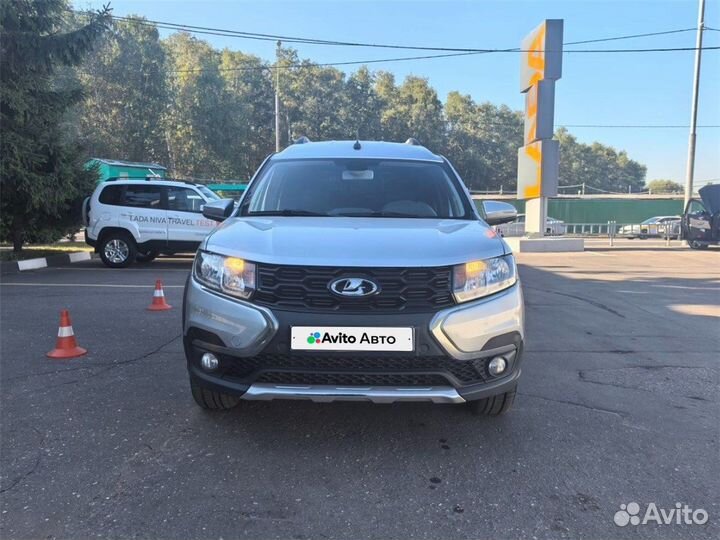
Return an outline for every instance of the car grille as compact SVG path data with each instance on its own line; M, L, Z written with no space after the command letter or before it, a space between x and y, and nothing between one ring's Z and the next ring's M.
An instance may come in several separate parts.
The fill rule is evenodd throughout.
M268 354L262 354L254 357L242 358L221 355L220 364L222 376L241 380L248 383L257 382L284 384L312 384L355 385L423 386L451 385L456 386L484 382L486 378L486 359L466 360L457 360L443 356L416 357L388 356L341 356Z
M337 373L297 373L275 372L265 372L254 380L258 383L291 384L302 385L362 386L424 387L435 386L448 386L447 378L437 375L411 374L383 374Z
M416 268L352 268L286 266L259 264L257 268L257 289L253 298L253 303L273 307L321 311L352 312L426 312L453 305L454 301L451 290L451 267ZM345 276L370 278L380 285L380 292L372 296L356 298L343 298L331 293L327 285L333 280Z

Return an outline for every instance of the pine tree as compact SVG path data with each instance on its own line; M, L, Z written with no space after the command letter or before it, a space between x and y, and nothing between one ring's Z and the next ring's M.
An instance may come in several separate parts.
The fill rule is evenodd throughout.
M12 240L14 251L20 251L24 242L52 240L78 226L80 201L92 190L95 179L94 173L83 168L81 149L65 125L68 110L82 99L82 90L62 68L78 64L110 24L110 11L108 7L89 15L85 23L76 27L73 23L75 17L64 0L3 0L0 5L0 124L2 131L0 143L0 238Z

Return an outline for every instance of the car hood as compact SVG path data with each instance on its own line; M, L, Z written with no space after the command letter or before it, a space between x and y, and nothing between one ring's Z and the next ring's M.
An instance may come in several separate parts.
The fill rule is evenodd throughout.
M720 213L720 184L710 184L701 188L698 192L706 209L713 215Z
M205 241L205 249L222 254L240 257L251 261L278 264L323 266L408 267L441 266L499 256L510 251L499 235L482 221L428 219L316 217L245 217L227 219Z

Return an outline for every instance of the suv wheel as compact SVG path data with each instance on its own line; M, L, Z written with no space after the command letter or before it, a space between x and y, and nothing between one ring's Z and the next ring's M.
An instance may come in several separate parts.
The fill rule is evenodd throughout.
M688 245L691 249L702 250L707 249L710 245L696 240L690 240L688 241Z
M510 391L483 399L468 402L467 405L472 413L476 415L491 416L498 416L507 412L512 407L516 394L516 385Z
M150 262L156 258L159 254L159 250L149 250L145 252L138 252L136 256L136 261L141 263Z
M128 233L120 232L111 232L105 236L99 246L99 253L102 260L105 265L112 268L122 268L127 266L135 260L137 249L134 241Z
M199 385L192 380L190 382L192 395L197 405L206 410L228 410L237 406L240 400L239 396L234 396L210 390Z

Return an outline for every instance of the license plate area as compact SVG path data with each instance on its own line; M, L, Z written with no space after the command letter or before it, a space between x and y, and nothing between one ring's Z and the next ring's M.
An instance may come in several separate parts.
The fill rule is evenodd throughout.
M291 350L318 351L414 351L414 332L412 327L341 327L293 326L291 330Z

